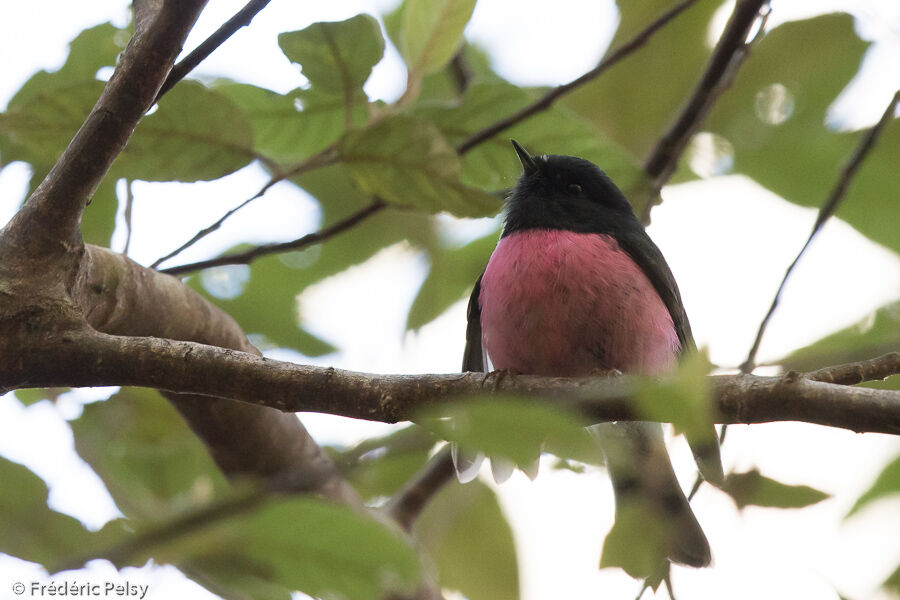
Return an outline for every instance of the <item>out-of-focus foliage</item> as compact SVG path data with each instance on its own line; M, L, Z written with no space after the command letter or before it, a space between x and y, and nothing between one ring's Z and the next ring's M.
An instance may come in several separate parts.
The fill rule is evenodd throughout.
M306 330L298 299L309 286L367 260L383 249L402 242L423 255L430 270L409 312L407 328L421 328L468 294L494 246L497 230L462 240L447 235L437 218L495 216L521 169L507 142L512 136L534 152L578 155L598 163L636 203L645 203L646 178L640 165L697 82L711 51L705 37L720 0L701 0L664 28L643 48L562 101L460 155L457 148L477 132L535 101L545 90L515 86L492 70L489 57L462 37L475 0L407 0L382 21L407 64L410 88L394 106L368 98L363 87L388 44L376 19L368 14L281 34L277 40L286 58L300 66L293 90L284 94L239 81L180 82L144 121L95 194L81 224L86 241L107 246L115 227L118 179L188 182L217 179L256 161L275 176L305 164L314 166L282 183L312 195L326 227L371 204L376 194L387 206L341 235L294 253L260 259L250 265L189 278L188 283L268 343L316 357L335 349ZM53 567L75 556L90 557L154 528L241 503L243 491L227 484L196 437L154 392L125 389L107 401L89 406L72 424L78 451L102 479L124 515L96 533L47 506L47 486L23 466L0 461L0 551ZM713 173L742 173L799 206L821 204L861 134L836 130L825 123L828 108L857 71L866 47L847 15L835 14L781 25L762 36L702 127L723 152ZM139 564L148 557L177 565L213 589L240 597L287 599L294 589L328 597L373 598L385 584L415 580L418 560L393 531L342 508L307 499L273 499L166 540L122 562ZM412 429L335 454L336 462L369 503L379 504L424 465L439 436L529 467L544 448L575 471L600 460L599 451L576 418L521 399L494 399L468 403ZM0 114L0 168L19 160L31 166L33 189L52 166L104 88L97 74L114 65L129 32L107 24L85 30L72 42L68 59L59 71L35 73ZM512 536L494 493L483 484L449 485L416 524L416 533L444 585L474 600L518 598L518 576ZM838 214L865 236L893 250L900 248L900 205L892 192L900 188L900 128L893 123L858 173ZM801 371L869 357L899 347L898 306L892 303L862 323L797 351L780 363ZM643 391L649 416L669 419L691 435L709 426L703 365L691 364L668 384L648 384ZM602 563L642 576L655 566L661 541L645 535L637 546L630 541L635 528L648 529L646 514L623 512L605 543ZM798 507L821 501L826 495L809 487L784 485L753 471L729 476L724 488L739 506ZM619 3L621 21L612 46L626 41L672 5L670 0ZM898 490L895 462L887 468L851 512ZM24 404L55 397L51 390L16 392ZM675 180L696 177L684 159ZM885 584L900 590L900 569ZM231 286L226 294L213 283L222 278Z

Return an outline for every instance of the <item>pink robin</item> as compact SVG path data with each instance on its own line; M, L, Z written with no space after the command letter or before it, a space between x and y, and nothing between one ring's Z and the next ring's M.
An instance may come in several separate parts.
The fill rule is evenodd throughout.
M503 232L485 270L476 283L469 304L464 371L508 370L516 373L555 376L582 376L603 370L658 375L673 368L681 355L696 348L676 282L663 256L635 216L625 196L602 170L587 160L568 156L531 156L516 141L512 142L525 171L507 199ZM707 566L712 558L709 545L676 478L663 441L660 424L635 422L596 426L614 489L617 517L631 501L647 502L672 530L663 553L672 561L696 567ZM702 474L709 481L720 482L724 476L713 427L704 441L689 440Z

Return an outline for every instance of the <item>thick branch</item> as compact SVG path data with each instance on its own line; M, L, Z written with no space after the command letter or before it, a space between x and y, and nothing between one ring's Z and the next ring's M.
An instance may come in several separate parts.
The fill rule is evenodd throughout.
M715 48L705 71L686 104L669 130L662 136L645 163L645 171L653 182L655 195L675 170L679 159L692 135L697 129L746 56L746 41L753 24L756 20L762 7L769 0L739 0Z
M181 0L177 2L165 2L148 23L139 29L121 56L113 74L92 111L51 170L7 227L7 231L28 231L23 237L36 252L39 243L49 250L61 242L68 245L80 245L79 226L81 215L89 199L114 160L124 147L140 119L151 105L206 0Z
M745 361L741 366L741 372L750 373L755 367L756 355L768 325L777 307L786 284L796 266L813 240L829 218L834 215L843 199L852 180L863 161L875 144L882 131L894 117L894 113L900 100L900 89L894 95L877 123L868 130L843 168L835 186L821 207L809 236L797 255L788 267L769 308L759 327L752 346Z
M556 87L545 93L540 99L509 116L473 134L456 148L457 153L462 155L501 132L550 107L560 98L594 79L614 65L647 43L654 34L682 12L696 2L696 0L683 0L661 15L644 29L627 42L618 47L605 57L597 66L570 82Z
M125 336L152 336L191 341L237 350L254 355L258 353L232 318L211 304L176 278L144 268L123 256L106 249L88 245L81 275L73 292L73 298L91 327L106 333ZM342 479L295 416L254 404L237 403L227 399L203 397L173 392L191 390L173 390L164 393L207 445L220 468L229 476L248 475L291 482L297 488L303 488L315 481L323 494L358 506L360 501L351 487Z
M641 419L632 401L635 379L628 377L555 378L524 376L497 378L478 373L442 375L375 375L275 361L249 354L200 344L145 337L118 337L84 331L65 333L62 338L24 351L16 369L14 364L0 367L7 380L0 382L3 387L130 385L225 398L264 405L287 412L310 411L391 423L415 418L423 407L439 405L449 399L493 392L544 397L550 403L579 412L592 422ZM900 391L841 386L812 380L795 373L779 377L762 377L744 374L712 377L719 423L756 423L780 421L801 421L859 431L900 434Z

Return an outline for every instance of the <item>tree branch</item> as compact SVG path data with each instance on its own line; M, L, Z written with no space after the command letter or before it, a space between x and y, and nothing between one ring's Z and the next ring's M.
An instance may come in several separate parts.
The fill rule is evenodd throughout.
M219 266L241 264L248 264L254 260L263 256L287 251L296 250L324 241L351 228L386 207L386 203L381 199L376 197L372 203L350 215L344 219L323 228L316 232L308 234L290 242L263 244L243 252L220 256L215 258L177 266L161 270L161 272L176 276L182 275L200 270Z
M154 268L177 255L203 238L219 229L228 218L255 200L261 197L274 185L288 178L296 176L306 172L332 164L337 161L337 154L333 145L286 170L273 175L267 183L262 186L258 192L234 208L228 211L214 223L199 231L190 239L177 248L166 255L159 258L151 264L149 268Z
M591 422L643 420L632 401L636 379L630 376L573 378L522 376L499 378L481 373L438 375L375 375L275 361L250 354L195 343L143 337L117 337L89 331L71 331L22 350L21 359L0 363L1 388L61 386L131 385L238 400L290 412L318 412L391 423L415 419L421 408L446 404L447 400L491 392L541 397L552 404L580 413ZM793 372L779 377L762 377L744 374L711 377L719 423L756 423L780 421L800 421L859 431L900 434L900 391L853 387L815 381ZM662 412L658 418L666 421L677 416ZM888 355L881 362L897 361L893 355Z
M446 445L391 498L385 507L387 514L405 530L409 531L420 514L431 498L447 483L453 478L455 472L451 454L450 445Z
M738 0L726 27L715 48L705 71L686 104L669 130L662 136L645 163L645 171L652 181L651 197L655 197L676 168L680 157L690 139L704 119L721 93L729 86L732 78L748 53L747 37L762 8L769 0ZM648 214L653 203L648 201L645 210ZM646 221L647 213L641 218Z
M154 103L158 102L160 98L189 73L236 32L243 27L249 25L253 19L271 0L250 0L247 4L227 21L215 32L174 66L154 99Z
M843 168L836 184L820 209L812 229L806 241L788 268L774 296L769 309L759 326L755 339L746 359L740 368L743 373L750 373L755 367L756 356L768 325L777 307L786 284L796 266L824 224L838 209L855 174L884 129L893 118L896 108L900 102L900 89L894 95L877 123L868 130Z
M643 30L607 55L596 67L570 82L556 87L545 93L540 99L509 116L473 134L456 148L457 153L462 155L501 132L521 122L535 114L551 107L556 100L594 79L611 67L641 47L660 29L697 1L695 0L683 0L661 15Z
M900 373L900 352L892 352L877 358L819 369L805 374L805 377L815 381L845 385L853 385L864 382L882 380L892 375Z
M122 54L112 76L91 112L56 163L25 204L6 227L4 231L25 230L28 247L38 251L38 244L51 251L58 251L60 242L66 245L81 245L79 226L81 215L91 196L114 160L125 146L138 122L151 105L206 0L182 0L178 2L165 2L154 15L147 13L128 46Z
M258 355L236 322L229 316L175 278L143 267L120 254L88 244L83 268L73 290L73 299L91 328L106 333L121 336L153 336L201 343ZM222 398L212 398L176 393L181 390L163 392L207 446L219 467L229 476L247 475L280 480L290 479L301 488L312 480L321 484L320 493L356 506L362 504L355 492L343 479L295 416L252 404L238 403Z

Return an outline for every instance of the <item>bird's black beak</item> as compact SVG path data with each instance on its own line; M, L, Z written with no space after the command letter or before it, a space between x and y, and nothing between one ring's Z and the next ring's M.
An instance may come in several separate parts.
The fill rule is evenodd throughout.
M538 172L538 168L537 162L516 140L510 140L516 152L523 167L525 176L529 176Z

